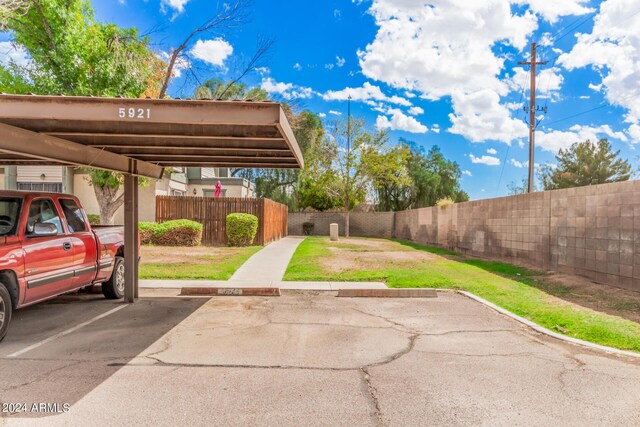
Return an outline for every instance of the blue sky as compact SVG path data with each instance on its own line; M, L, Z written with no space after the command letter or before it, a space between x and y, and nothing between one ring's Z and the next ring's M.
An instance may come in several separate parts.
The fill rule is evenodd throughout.
M634 146L640 141L640 3L636 0L434 0L428 3L417 0L303 0L293 1L253 0L250 23L222 34L202 35L188 49L191 64L198 69L199 78L232 76L236 65L252 54L259 35L277 40L265 68L252 73L244 82L268 89L276 99L291 101L331 120L347 113L346 96L353 96L352 113L365 118L371 126L390 128L392 142L404 137L428 148L437 143L448 158L456 160L464 171L463 188L475 199L505 195L509 183L526 177L527 131L522 108L528 96L527 72L516 62L527 58L531 41L538 42L540 59L549 61L538 76L538 105L548 107L548 113L540 116L536 164L553 163L555 151L581 139L606 137L637 167L638 153ZM169 52L189 31L214 12L218 3L208 0L93 0L97 19L140 28L142 32L155 29L150 36L158 52ZM182 74L174 79L169 93L176 97L192 95L194 85Z

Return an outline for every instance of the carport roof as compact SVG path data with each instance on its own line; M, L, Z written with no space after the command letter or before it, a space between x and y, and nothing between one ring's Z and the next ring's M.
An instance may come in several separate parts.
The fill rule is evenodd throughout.
M281 106L272 102L191 100L171 100L19 95L0 94L0 165L36 165L51 164L89 166L156 178L162 175L162 168L173 166L208 167L272 168L280 169L304 167L299 147Z

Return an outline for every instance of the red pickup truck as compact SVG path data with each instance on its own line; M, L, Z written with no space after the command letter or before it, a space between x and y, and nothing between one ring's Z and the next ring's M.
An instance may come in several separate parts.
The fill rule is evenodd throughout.
M91 226L78 199L70 195L13 191L0 191L0 341L5 337L11 319L12 311L65 293L96 284L102 284L102 291L107 299L122 299L124 292L124 228L117 226Z

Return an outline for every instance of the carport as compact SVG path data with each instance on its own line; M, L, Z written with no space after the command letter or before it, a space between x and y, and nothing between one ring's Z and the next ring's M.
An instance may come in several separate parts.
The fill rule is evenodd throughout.
M138 296L137 246L138 224L138 177L161 179L165 168L174 166L294 169L304 167L300 149L282 108L278 103L241 101L173 100L18 95L0 94L0 165L51 165L91 167L124 173L125 263L126 276L125 302L132 303Z

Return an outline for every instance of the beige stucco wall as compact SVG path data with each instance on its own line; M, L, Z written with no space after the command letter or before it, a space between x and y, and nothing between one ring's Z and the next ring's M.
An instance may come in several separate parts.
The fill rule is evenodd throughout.
M85 210L89 214L99 214L99 209L94 190L87 179L87 174L76 174L74 177L74 193L80 200ZM148 186L139 188L139 204L138 209L140 221L155 221L155 207L156 183L154 182ZM116 212L115 219L115 224L124 224L124 208L122 207Z

